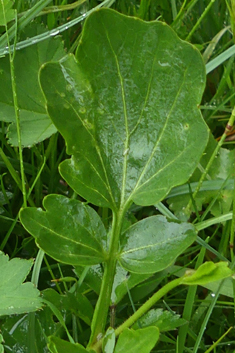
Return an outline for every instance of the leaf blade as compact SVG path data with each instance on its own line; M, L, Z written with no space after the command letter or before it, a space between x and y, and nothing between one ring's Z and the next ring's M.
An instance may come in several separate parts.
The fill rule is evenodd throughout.
M205 82L205 68L199 53L190 45L179 40L171 29L159 22L146 22L121 15L109 9L102 9L91 15L85 23L82 38L75 57L70 55L57 63L47 63L42 69L40 75L41 86L46 99L48 112L57 128L66 140L67 153L72 155L72 159L61 163L60 170L62 176L76 192L89 201L99 206L109 207L114 210L133 201L138 204L145 205L153 204L165 197L172 187L186 182L194 170L206 145L208 130L197 107L200 101ZM64 119L68 117L69 123Z
M194 226L188 223L180 223L172 221L167 221L166 217L160 216L152 216L138 222L125 231L122 237L122 249L119 256L119 261L122 267L131 272L143 274L148 273L154 273L162 270L166 268L189 246L196 240L196 232Z
M40 297L39 298L40 293L31 282L22 283L25 279L29 272L33 264L33 260L27 260L16 258L9 261L9 257L2 252L0 252L0 266L1 270L0 277L0 295L1 299L0 304L0 315L23 314L21 313L36 311L42 307L42 301Z
M61 262L73 265L93 265L105 261L106 232L102 223L96 212L91 208L76 200L71 200L60 195L50 195L44 198L43 204L46 211L42 211L42 209L30 208L22 209L20 213L20 219L25 228L35 237L37 245L52 257Z

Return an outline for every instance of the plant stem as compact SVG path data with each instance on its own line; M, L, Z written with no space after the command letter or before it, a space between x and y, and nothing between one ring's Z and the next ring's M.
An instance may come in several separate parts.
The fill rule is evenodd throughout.
M101 339L104 333L106 322L110 304L110 300L112 291L113 282L116 270L117 255L119 248L119 239L122 225L122 221L124 213L123 209L118 213L113 213L113 220L111 237L110 242L110 246L108 259L105 265L104 273L101 288L99 297L96 306L91 326L91 331L92 331L88 347L94 349L92 345L95 345L99 339Z
M121 325L115 330L115 335L116 337L120 335L123 331L125 329L130 327L139 319L149 310L150 310L152 306L171 290L180 285L182 281L182 277L180 277L168 283L158 291L141 306L135 313L131 316ZM102 345L102 339L96 343L92 348L93 349L97 352L100 352Z

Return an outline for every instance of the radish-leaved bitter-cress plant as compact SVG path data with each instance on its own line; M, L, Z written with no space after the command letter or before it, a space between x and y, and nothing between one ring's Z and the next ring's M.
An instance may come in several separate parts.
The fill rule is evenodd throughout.
M211 282L220 281L233 275L226 262L206 262L195 270L187 270L174 280L170 280L153 294L124 320L115 319L115 312L125 296L131 296L130 289L152 277L157 281L159 272L165 271L198 239L196 226L186 221L181 221L171 214L153 215L138 221L131 216L133 207L158 205L160 211L166 207L161 203L173 188L186 183L195 171L207 145L209 137L209 130L198 108L205 86L205 65L199 51L189 43L182 41L168 25L158 21L147 22L120 14L110 9L100 9L92 13L85 22L80 40L75 54L62 55L61 50L50 56L49 61L43 64L39 71L39 84L45 105L38 114L44 114L46 119L51 119L53 132L58 130L65 141L68 158L59 165L59 171L62 178L74 192L72 198L57 194L48 194L43 201L43 208L23 207L20 213L20 220L25 229L35 238L41 259L45 254L62 264L72 265L79 279L71 288L66 298L50 289L40 297L38 290L29 283L23 283L32 265L32 261L16 259L10 260L2 253L2 272L8 275L11 280L6 289L12 284L12 274L16 267L21 275L15 283L15 298L9 298L3 293L4 300L0 306L0 314L5 315L35 311L41 308L53 312L62 328L46 333L49 352L55 353L71 353L100 352L108 353L135 352L147 353L152 351L159 340L160 333L187 323L167 310L155 309L155 304L169 292L182 285L206 285ZM58 309L62 301L65 308L75 306L72 316L74 326L79 319L87 325L86 333L80 341L71 333L69 324ZM101 217L100 209L107 217Z

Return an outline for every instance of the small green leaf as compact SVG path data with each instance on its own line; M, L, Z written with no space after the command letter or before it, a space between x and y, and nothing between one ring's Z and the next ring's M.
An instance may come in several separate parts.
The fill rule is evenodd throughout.
M223 279L223 283L221 287L220 283L221 281L212 282L204 284L201 285L206 288L215 293L216 293L218 290L221 295L229 296L228 297L232 298L234 297L233 284L234 281L232 277L228 277L228 278ZM192 271L193 270L189 269L189 268L185 270L185 268L180 266L178 266L174 265L169 267L166 271L167 271L168 275L171 274L178 277L182 277L184 276L186 271Z
M192 270L188 270L185 275L182 279L182 284L193 285L203 285L212 282L221 280L228 277L230 277L235 273L228 266L228 262L220 262L216 263L210 262L206 262L200 266L196 271Z
M77 343L75 344L73 344L67 341L61 339L57 337L51 336L47 339L49 340L48 347L51 353L87 353L88 351L81 345Z
M123 352L134 353L138 352L145 353L149 353L153 348L157 342L159 337L159 331L157 327L149 327L141 329L138 330L126 329L121 333L116 345L114 353L125 353Z
M21 131L22 146L31 146L49 137L57 131L51 120L48 116L46 110L43 96L39 86L38 77L38 70L42 64L49 60L58 60L65 55L62 39L58 35L55 39L51 37L46 40L27 47L16 52L14 62L15 74ZM9 62L9 57L7 56L0 59L0 120L11 123L8 132L9 141L13 146L18 146L18 141L15 120L15 116L11 83L11 78ZM45 28L41 25L32 23L21 34L22 41L28 37L35 36L45 32Z
M9 261L9 257L2 252L0 252L0 299L1 297L0 306L0 315L7 315L18 314L35 311L42 307L42 301L40 297L39 298L40 293L31 282L22 283L25 279L29 272L33 264L33 260L26 260L18 258L15 258Z
M113 353L115 345L115 332L113 328L109 327L107 330L103 339L102 348L102 352L105 353Z
M196 231L193 225L186 223L179 223L172 221L167 221L166 217L162 216L152 216L136 223L128 229L125 232L122 236L122 250L119 256L119 262L125 269L131 272L142 273L152 273L160 271L167 267L188 247L196 240Z
M152 309L145 315L134 324L132 328L137 329L139 328L140 323L141 327L154 326L158 327L159 331L161 332L165 331L167 332L187 323L187 321L183 319L178 315L172 312L167 311L162 309Z
M14 19L15 17L15 11L17 10L12 9L12 7L14 3L12 0L4 0L0 1L0 26L5 26L5 18L7 23ZM4 15L5 12L5 16Z
M49 255L55 259L64 263L75 265L93 265L105 261L106 237L106 232L103 224L97 213L90 207L76 200L69 199L60 195L50 195L44 198L43 203L45 210L34 208L26 208L21 210L20 217L22 223L28 232L34 236L38 246Z
M85 23L81 40L77 50L76 57L69 55L58 62L51 62L44 65L40 72L40 82L47 104L47 111L53 122L66 141L67 153L73 156L60 165L60 174L76 192L91 203L116 210L134 201L137 205L151 205L163 199L172 187L186 182L195 169L207 143L208 129L198 109L205 83L205 67L199 52L191 45L180 40L169 26L158 21L145 22L136 18L124 16L110 9L101 9L91 14Z

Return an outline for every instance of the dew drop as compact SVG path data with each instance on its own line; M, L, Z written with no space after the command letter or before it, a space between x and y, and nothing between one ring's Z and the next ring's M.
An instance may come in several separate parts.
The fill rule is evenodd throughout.
M60 93L60 95L63 99L65 97L65 93L61 92L63 93Z
M59 34L60 33L59 30L53 30L55 31L51 31L50 36L55 36Z
M170 68L170 64L169 63L165 63L158 61L158 64L163 67L169 66Z

